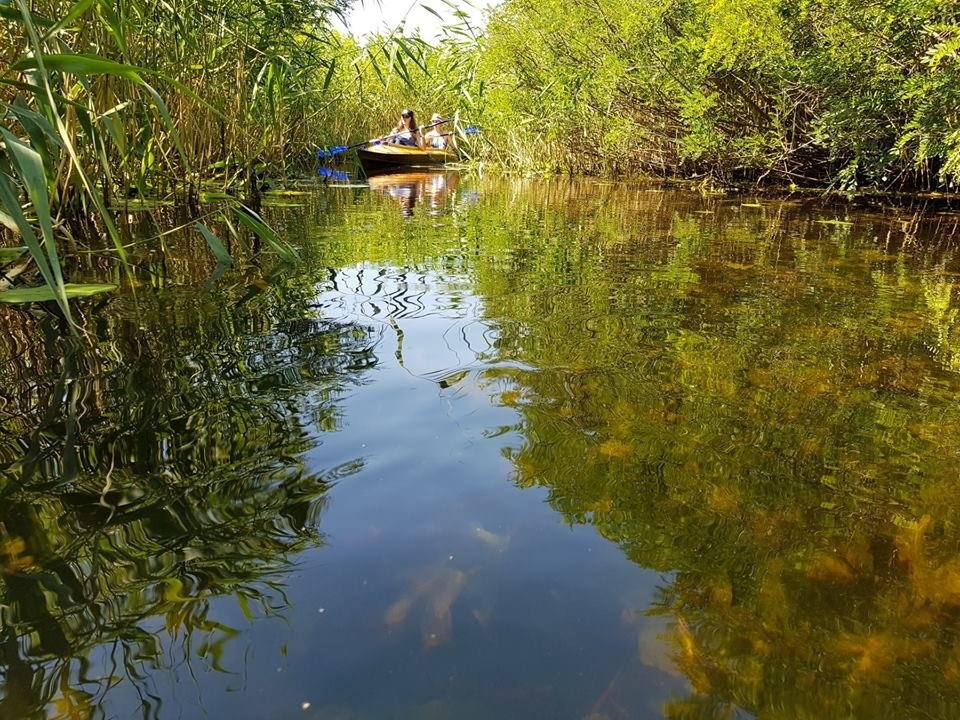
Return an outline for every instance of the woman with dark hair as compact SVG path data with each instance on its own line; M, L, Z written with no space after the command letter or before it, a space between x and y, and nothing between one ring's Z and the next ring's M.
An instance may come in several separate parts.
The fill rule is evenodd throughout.
M385 136L382 140L401 145L422 148L423 146L423 140L419 129L416 124L413 111L408 108L402 110L399 123L389 135Z

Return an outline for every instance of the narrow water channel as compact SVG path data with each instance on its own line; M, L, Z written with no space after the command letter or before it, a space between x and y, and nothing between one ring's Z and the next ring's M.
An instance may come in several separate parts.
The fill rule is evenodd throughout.
M817 200L710 196L618 183L520 181L433 173L393 176L272 196L263 213L302 254L299 266L265 255L218 269L199 236L165 237L166 254L148 241L132 253L132 277L93 254L76 258L74 273L122 283L117 293L76 303L84 334L68 340L53 316L0 306L0 674L0 718L270 718L314 720L633 720L639 718L947 718L960 716L960 301L959 214Z

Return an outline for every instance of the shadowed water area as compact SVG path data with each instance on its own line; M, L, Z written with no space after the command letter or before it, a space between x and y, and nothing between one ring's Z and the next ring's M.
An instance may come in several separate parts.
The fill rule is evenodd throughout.
M958 216L942 212L693 194L631 185L478 179L451 174L402 176L272 197L263 213L302 254L301 265L286 265L268 255L217 268L200 235L165 238L165 257L149 242L132 250L133 280L94 253L75 258L74 278L121 281L121 291L75 302L83 336L68 340L52 315L0 308L0 718L289 718L294 720L752 718L951 718L960 714L960 355Z

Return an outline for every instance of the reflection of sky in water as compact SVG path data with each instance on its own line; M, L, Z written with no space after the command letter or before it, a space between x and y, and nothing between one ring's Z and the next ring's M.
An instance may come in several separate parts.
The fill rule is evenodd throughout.
M589 527L567 527L546 503L543 490L520 490L512 484L513 468L503 451L523 444L515 411L490 400L508 387L504 378L484 377L494 338L482 319L482 305L455 276L366 265L339 271L334 282L321 287L315 304L320 316L379 328L378 364L342 404L343 430L324 434L306 458L309 473L322 473L360 458L364 468L334 486L320 524L327 546L303 553L285 583L289 606L270 618L247 622L234 599L216 600L217 616L245 632L222 645L224 673L205 672L194 682L186 671L157 679L173 716L193 717L201 704L212 717L396 718L577 718L623 706L635 717L659 717L667 689L683 690L684 682L664 672L668 650L645 650L660 659L639 666L638 638L656 645L656 621L643 617L659 577L626 561L620 550Z

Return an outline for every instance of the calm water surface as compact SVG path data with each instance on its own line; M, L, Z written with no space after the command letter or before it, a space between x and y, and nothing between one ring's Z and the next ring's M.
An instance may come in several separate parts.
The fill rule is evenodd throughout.
M960 716L960 337L956 216L928 211L695 195L620 184L520 182L446 175L397 177L273 197L263 211L304 257L295 267L261 256L218 270L199 236L167 239L165 257L149 241L133 253L133 283L96 254L76 259L75 276L120 279L122 291L78 303L83 338L66 340L53 317L0 307L5 332L0 352L0 718L560 719L709 718L947 718Z

